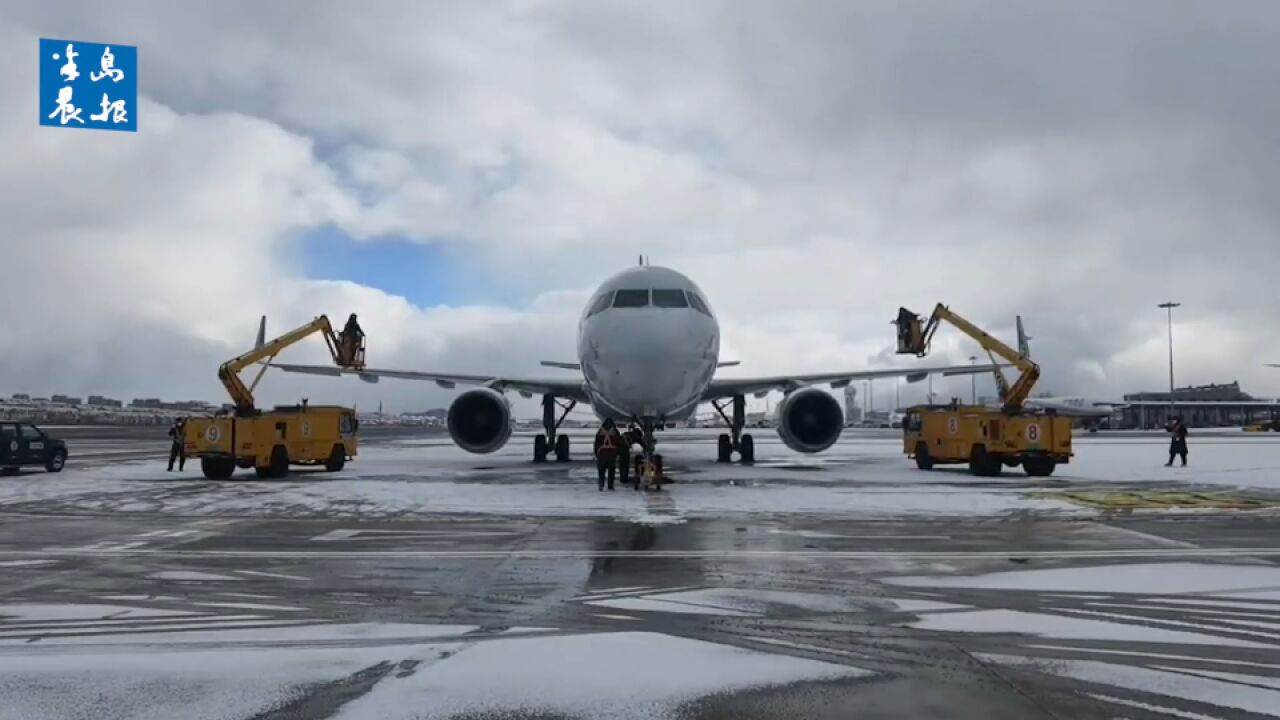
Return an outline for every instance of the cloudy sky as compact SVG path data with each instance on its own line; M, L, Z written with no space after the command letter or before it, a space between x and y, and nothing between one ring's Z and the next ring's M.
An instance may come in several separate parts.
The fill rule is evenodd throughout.
M1280 46L1273 41L1280 8L1270 2L804 2L695 0L691 2L335 2L7 3L0 14L1 141L7 157L0 167L0 284L6 304L0 342L0 394L24 391L223 400L215 365L249 346L259 314L278 332L318 315L361 314L376 367L546 375L538 359L572 360L576 317L592 287L642 254L694 276L722 317L725 357L741 360L740 375L921 364L893 356L890 319L901 304L923 312L940 300L1011 340L1014 314L1023 313L1045 374L1040 389L1105 396L1167 385L1165 299L1181 300L1174 326L1178 384L1239 380L1255 395L1280 395L1280 373L1260 366L1280 359L1280 305L1274 300L1280 177ZM139 47L139 132L132 134L41 127L35 122L39 37L132 44ZM451 395L426 384L386 381L378 385L279 374L263 383L267 400L333 400L405 410L444 404ZM952 330L942 331L932 361L965 363L975 348ZM321 361L324 346L317 340L287 353L294 362Z

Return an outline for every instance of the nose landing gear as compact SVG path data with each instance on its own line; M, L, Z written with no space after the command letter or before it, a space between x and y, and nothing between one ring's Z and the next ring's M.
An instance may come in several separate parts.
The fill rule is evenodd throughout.
M742 463L751 465L755 460L753 435L741 433L745 426L745 396L736 395L726 400L713 400L712 405L730 428L730 433L720 435L718 439L717 462L726 463L731 461L733 452L737 452ZM732 404L732 419L724 410Z
M644 489L651 489L661 491L663 483L669 482L664 473L663 456L656 452L656 441L653 430L653 423L648 421L639 421L639 425L642 432L642 444L641 453L635 457L634 488L637 492Z

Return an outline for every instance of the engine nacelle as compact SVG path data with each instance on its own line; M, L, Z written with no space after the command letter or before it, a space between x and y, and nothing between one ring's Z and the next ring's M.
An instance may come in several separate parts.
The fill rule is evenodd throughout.
M807 453L821 452L834 444L842 432L844 421L842 410L837 400L829 394L817 388L802 388L789 393L777 407L776 413L778 434L787 447L795 451Z
M449 407L447 418L447 427L452 439L458 447L469 452L480 454L490 453L498 450L506 444L512 432L512 425L510 407L502 394L486 388L467 391L458 396Z

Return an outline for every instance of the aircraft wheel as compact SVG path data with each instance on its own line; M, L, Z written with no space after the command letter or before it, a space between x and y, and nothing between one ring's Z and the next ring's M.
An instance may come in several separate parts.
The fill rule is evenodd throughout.
M548 441L545 435L540 434L535 436L534 445L534 463L542 463L546 462L548 451Z
M731 461L732 449L732 442L729 434L721 434L718 439L718 447L717 462L726 463Z
M741 462L745 464L751 464L755 462L754 449L754 443L752 435L745 434L740 437L739 451Z
M569 450L570 444L569 436L561 434L557 438L555 444L555 454L557 462L567 462L571 459Z

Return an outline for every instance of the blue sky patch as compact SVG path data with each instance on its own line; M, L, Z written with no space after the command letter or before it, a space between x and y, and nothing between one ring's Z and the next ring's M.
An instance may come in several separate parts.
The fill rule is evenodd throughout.
M334 228L325 228L304 234L297 239L297 247L305 275L311 279L344 280L379 289L390 294L403 296L418 307L457 303L465 299L464 282L459 264L443 243L426 244L395 237L359 241Z

